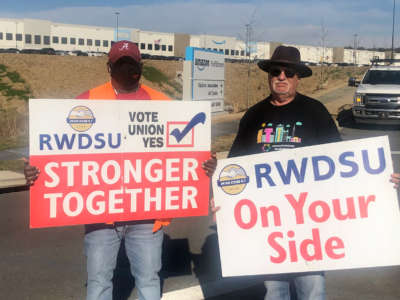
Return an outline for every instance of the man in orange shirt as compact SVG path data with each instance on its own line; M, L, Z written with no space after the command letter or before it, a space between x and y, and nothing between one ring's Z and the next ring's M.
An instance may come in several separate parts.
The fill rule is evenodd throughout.
M124 240L126 253L131 265L131 271L138 289L139 299L147 300L160 299L161 292L160 287L160 280L158 274L161 268L161 261L163 234L162 227L169 224L171 220L145 220L141 221L118 222L111 224L93 224L85 225L85 239L84 243L87 262L88 279L87 284L87 300L112 300L112 279L117 260L117 256L122 239ZM107 65L111 80L104 84L89 90L79 95L76 99L139 100L171 100L167 96L139 82L142 72L141 54L136 44L128 41L119 41L112 46L108 55L109 59ZM39 175L40 171L35 167L26 163L24 171L27 183L32 185ZM208 176L212 176L216 166L216 159L213 153L208 161L203 162L203 168Z

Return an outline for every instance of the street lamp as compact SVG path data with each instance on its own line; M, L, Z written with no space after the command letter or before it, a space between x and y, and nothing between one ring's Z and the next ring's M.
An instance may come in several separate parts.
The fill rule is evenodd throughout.
M119 12L115 12L116 18L116 38L117 36L116 40L118 43L119 38L118 23L118 17L120 13Z
M393 23L392 28L392 44L391 59L394 59L394 32L395 16L395 0L393 0L393 20L392 25Z

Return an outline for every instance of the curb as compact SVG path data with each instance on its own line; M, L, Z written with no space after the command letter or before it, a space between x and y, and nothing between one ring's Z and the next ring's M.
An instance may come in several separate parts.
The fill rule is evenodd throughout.
M0 171L0 189L11 188L11 187L22 186L26 186L26 182L25 178L23 174L11 171L3 170L4 171Z

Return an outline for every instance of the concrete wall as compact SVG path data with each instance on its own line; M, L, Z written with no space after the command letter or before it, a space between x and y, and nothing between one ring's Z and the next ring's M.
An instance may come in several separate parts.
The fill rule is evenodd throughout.
M51 26L51 46L46 46L56 49L54 50L59 50L76 51L74 50L101 52L108 52L114 37L114 28L81 26L56 23Z
M174 56L174 43L175 35L172 33L153 32L147 31L140 31L139 38L139 48L142 54L146 54L164 56Z
M185 53L186 49L190 44L190 35L186 34L180 34L176 33L174 39L174 56L179 57L185 57Z
M333 61L333 48L314 46L305 45L283 44L287 46L292 46L297 48L300 52L302 62L317 63L332 63Z
M365 65L370 65L370 61L375 57L379 57L380 59L384 59L385 57L385 53L383 52L371 51L364 50L344 49L344 57L343 62L348 64Z
M246 58L246 45L244 42L233 37L222 36L210 35L191 35L190 40L190 46L193 47L202 48L217 51L223 52L226 58L241 59Z

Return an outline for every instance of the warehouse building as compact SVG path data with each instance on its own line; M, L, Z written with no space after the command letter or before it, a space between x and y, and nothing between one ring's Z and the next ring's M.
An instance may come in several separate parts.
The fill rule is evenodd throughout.
M243 41L234 37L211 35L191 35L183 33L172 33L145 31L139 29L123 27L118 28L57 23L45 20L0 18L0 49L16 50L34 50L49 49L70 54L79 53L91 55L103 55L108 52L113 42L120 40L129 40L136 43L144 56L148 55L153 57L170 58L168 57L181 58L185 57L185 50L188 46L213 50L223 53L226 58L235 60L254 59L269 59L276 47L283 43L275 42L251 42L247 44ZM391 57L388 53L372 51L347 49L336 47L323 47L303 45L283 44L297 47L301 54L302 60L307 63L313 63L369 65L373 57L385 58Z

